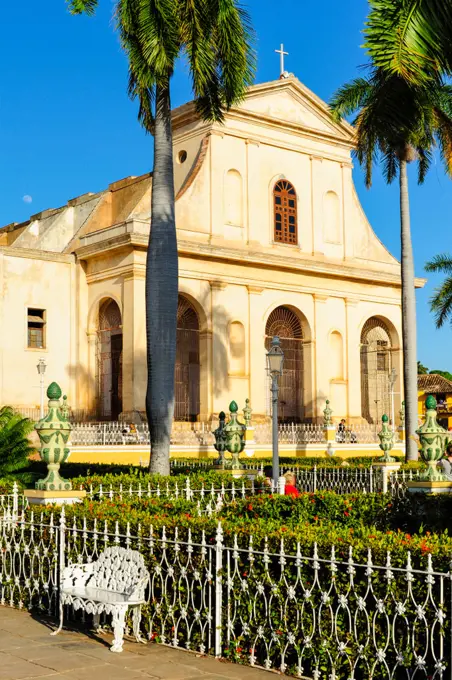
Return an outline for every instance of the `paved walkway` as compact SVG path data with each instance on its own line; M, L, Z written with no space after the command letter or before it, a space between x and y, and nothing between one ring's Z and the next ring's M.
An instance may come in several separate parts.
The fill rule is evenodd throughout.
M268 672L254 669L152 644L142 645L132 642L125 642L123 654L114 654L109 651L110 636L90 637L83 632L63 630L57 637L50 637L51 630L46 623L35 619L29 613L0 606L0 680L123 680L193 680L197 678L204 680L268 680L272 677Z

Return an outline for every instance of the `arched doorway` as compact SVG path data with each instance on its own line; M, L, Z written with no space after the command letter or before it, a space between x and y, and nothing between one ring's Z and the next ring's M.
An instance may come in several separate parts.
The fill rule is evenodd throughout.
M360 352L362 417L372 424L379 424L383 413L391 417L391 383L390 378L393 367L392 345L390 332L385 322L377 317L372 317L365 322L361 335L361 348Z
M191 303L183 296L179 294L177 318L177 334L175 376L175 420L195 422L198 418L200 411L200 332L198 315Z
M106 299L99 307L97 350L98 402L99 419L117 420L119 415L122 411L122 350L123 342L121 313L118 305L113 299Z
M300 320L296 313L286 306L281 306L272 311L267 321L265 333L265 345L268 352L273 336L279 336L284 354L283 374L280 380L279 399L279 412L280 420L284 422L298 422L303 419L303 334Z

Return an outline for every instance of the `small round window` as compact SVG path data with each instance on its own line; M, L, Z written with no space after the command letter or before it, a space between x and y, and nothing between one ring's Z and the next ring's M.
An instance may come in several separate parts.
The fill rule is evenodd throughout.
M187 153L185 150L181 150L178 154L178 161L181 165L182 164L186 161L187 157Z

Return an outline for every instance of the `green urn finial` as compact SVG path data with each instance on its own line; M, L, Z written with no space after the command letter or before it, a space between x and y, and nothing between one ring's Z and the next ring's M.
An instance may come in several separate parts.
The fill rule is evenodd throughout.
M382 417L382 428L378 435L380 442L380 448L384 454L380 459L379 457L379 462L383 462L388 463L395 462L395 459L389 455L389 454L393 447L394 443L394 432L389 428L388 424L389 420L388 416L385 413Z
M56 382L52 382L49 386L47 390L47 398L52 401L60 399L62 395L62 391L60 387Z
M59 473L60 465L68 459L70 451L67 445L72 427L68 420L68 407L60 405L60 399L62 395L62 390L56 382L52 382L47 389L48 405L48 414L38 422L35 427L41 443L40 457L46 463L48 472L46 477L35 484L36 489L48 491L56 491L71 490L72 486L70 482L62 478Z
M427 410L436 410L437 406L437 402L434 396L430 394L430 395L427 396L425 404Z
M432 395L429 394L425 402L426 412L424 424L416 431L419 436L421 447L421 457L428 466L427 470L423 473L422 478L426 480L444 480L447 478L437 468L437 464L443 456L449 439L449 433L437 423L436 400Z
M236 402L235 401L231 401L230 406L229 404L229 409L231 413L237 413L238 409L238 406Z

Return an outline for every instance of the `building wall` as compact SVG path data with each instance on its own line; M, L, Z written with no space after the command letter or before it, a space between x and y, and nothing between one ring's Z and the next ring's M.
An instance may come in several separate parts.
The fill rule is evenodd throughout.
M13 252L0 248L0 404L9 404L15 406L38 406L40 401L39 377L36 366L40 358L44 358L47 364L46 380L57 381L71 404L75 399L76 365L75 266L73 257L41 253L37 251L24 251ZM46 309L46 349L31 349L27 347L27 307Z

